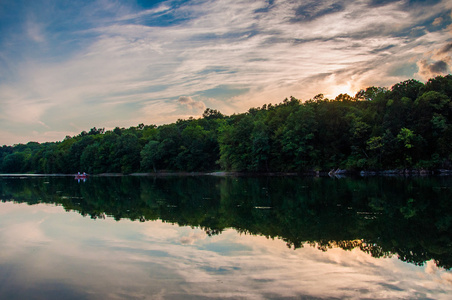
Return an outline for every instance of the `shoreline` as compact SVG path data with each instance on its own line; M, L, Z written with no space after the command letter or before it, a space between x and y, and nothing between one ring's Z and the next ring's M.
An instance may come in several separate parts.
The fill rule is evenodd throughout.
M440 170L412 170L408 169L402 170L360 171L351 171L340 169L328 171L330 172L325 171L291 172L258 172L254 173L248 172L217 171L213 172L171 172L167 171L157 172L137 172L128 174L120 173L111 173L87 174L87 177L121 177L126 176L145 177L149 177L194 176L243 177L283 177L287 176L296 177L336 177L334 178L348 177L395 176L405 177L416 176L448 176L452 175L452 170L438 169ZM19 173L17 174L11 173L9 174L0 174L0 177L75 177L79 174L64 174L60 173L54 174L30 173Z

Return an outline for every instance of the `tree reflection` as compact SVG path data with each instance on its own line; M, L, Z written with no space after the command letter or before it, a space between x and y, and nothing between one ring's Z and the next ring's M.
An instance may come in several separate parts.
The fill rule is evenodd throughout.
M437 265L448 269L452 268L452 209L450 205L452 181L450 177L420 178L384 177L352 179L281 177L130 177L93 177L81 186L68 177L58 177L0 178L0 193L2 201L25 202L29 204L52 203L63 206L66 211L74 211L94 219L104 219L107 215L117 220L125 218L142 222L158 219L183 226L201 227L209 236L217 235L227 228L233 228L240 233L258 235L285 240L289 248L298 248L309 245L324 251L338 247L346 250L359 249L377 258L395 255L404 261L420 265L433 258Z

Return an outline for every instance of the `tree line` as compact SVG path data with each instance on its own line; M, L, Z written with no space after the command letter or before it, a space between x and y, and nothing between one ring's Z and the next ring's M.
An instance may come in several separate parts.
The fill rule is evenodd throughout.
M371 87L361 90L354 96L340 94L334 99L329 99L320 94L304 102L291 97L276 105L266 104L261 107L250 108L247 112L228 116L214 109L207 108L201 118L191 118L160 126L140 124L126 129L117 127L113 131L95 128L72 137L68 136L62 141L43 143L32 142L10 146L3 145L0 149L0 173L74 173L84 171L93 174L174 171L200 172L217 170L247 172L300 172L327 171L338 168L349 170L426 169L452 169L452 75L434 77L425 83L412 79L395 84L391 88Z

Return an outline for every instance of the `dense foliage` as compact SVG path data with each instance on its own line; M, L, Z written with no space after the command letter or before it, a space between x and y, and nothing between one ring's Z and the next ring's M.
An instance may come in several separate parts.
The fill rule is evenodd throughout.
M414 169L452 168L452 75L434 77L424 84L415 80L409 80L396 84L390 88L370 87L357 93L354 97L342 93L334 99L327 99L321 94L305 102L292 97L276 105L269 104L258 108L252 108L246 113L225 116L216 110L206 109L201 119L180 120L172 124L158 126L141 124L137 127L119 128L110 131L94 128L77 136L69 137L60 142L39 144L35 142L0 147L0 173L74 173L81 170L90 173L121 173L170 171L209 171L216 170L258 172L283 172L326 171L339 168L350 170Z

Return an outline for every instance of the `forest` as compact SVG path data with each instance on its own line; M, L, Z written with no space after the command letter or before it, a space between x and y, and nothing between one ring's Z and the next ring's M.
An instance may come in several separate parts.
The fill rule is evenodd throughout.
M92 174L111 173L197 172L226 171L254 173L283 172L301 173L337 170L359 171L400 170L432 170L452 169L452 75L434 77L425 83L413 79L395 84L391 88L371 87L361 90L354 96L342 94L331 100L320 94L311 99L304 101L291 97L278 104L266 104L261 107L250 108L247 112L228 116L208 107L200 118L191 118L160 126L140 124L129 128L116 128L109 130L94 127L75 136L67 136L63 141L42 143L33 142L0 147L0 173L26 173L73 174L82 171Z

